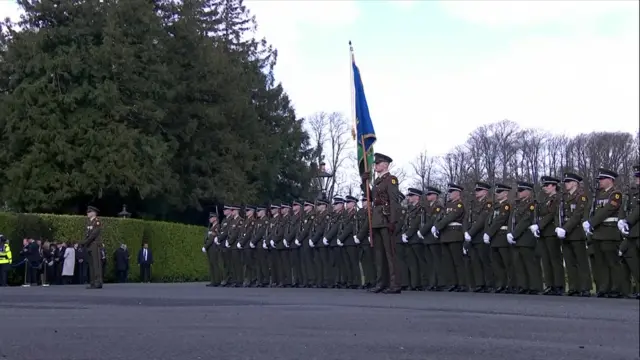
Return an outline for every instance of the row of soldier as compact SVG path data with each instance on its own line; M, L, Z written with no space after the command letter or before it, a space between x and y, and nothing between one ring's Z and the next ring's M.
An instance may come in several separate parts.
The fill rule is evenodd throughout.
M212 280L210 286L252 286L370 288L375 292L399 293L402 289L561 295L590 296L594 281L597 296L617 298L630 295L631 276L638 282L638 191L623 194L615 185L616 172L600 169L596 188L591 194L582 187L582 177L568 172L562 180L546 176L541 179L544 200L537 202L533 184L518 181L516 201L509 202L510 185L476 182L472 201L463 201L464 187L449 183L443 206L439 200L442 194L438 188L410 189L406 195L397 191L397 179L388 173L389 156L376 154L377 181L369 188L371 204L363 197L361 209L355 196L335 197L331 206L327 200L305 201L258 207L245 207L246 217L240 217L240 206L225 206L223 222L218 227L217 214L211 214L211 226L202 251L208 253ZM369 222L371 218L374 230L372 243ZM406 197L407 207L398 206ZM635 175L637 182L640 171L636 166Z

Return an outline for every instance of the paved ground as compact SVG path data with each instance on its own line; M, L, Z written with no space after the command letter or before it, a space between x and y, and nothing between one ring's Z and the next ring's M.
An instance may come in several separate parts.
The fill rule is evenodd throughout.
M639 359L640 338L639 301L633 300L457 293L404 293L400 295L378 295L348 290L208 288L200 284L126 284L106 286L103 290L93 291L75 286L40 288L0 288L0 360L78 360L166 360L316 360L382 359L451 360L487 359L620 360Z

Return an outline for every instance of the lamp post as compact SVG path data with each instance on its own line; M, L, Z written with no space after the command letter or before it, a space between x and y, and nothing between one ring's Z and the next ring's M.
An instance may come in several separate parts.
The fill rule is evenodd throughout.
M118 213L118 216L122 218L128 218L132 215L127 210L126 204L123 204L122 209L122 211Z
M317 194L318 199L326 199L326 194L330 181L333 176L334 175L326 171L326 162L320 162L315 177L316 186L318 189L318 196Z

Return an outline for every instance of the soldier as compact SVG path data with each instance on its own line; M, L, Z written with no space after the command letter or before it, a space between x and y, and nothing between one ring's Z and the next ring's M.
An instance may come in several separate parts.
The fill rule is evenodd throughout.
M342 229L338 237L337 243L342 249L342 255L341 264L343 264L343 277L345 282L344 287L351 289L356 289L360 286L361 280L361 276L360 272L358 247L354 239L355 235L359 232L356 206L358 199L350 195L345 197L346 203L346 209L343 218L343 224Z
M241 256L241 266L239 269L240 273L244 275L242 286L245 287L249 287L255 283L255 277L256 271L255 267L256 263L255 258L255 245L251 241L254 235L255 221L254 215L256 208L252 206L245 206L245 215L244 224L237 242L236 247Z
M542 189L546 195L544 203L539 208L539 229L541 236L538 244L541 251L545 286L544 295L564 295L565 285L565 277L561 246L561 241L557 236L555 231L559 207L562 199L557 192L557 187L561 180L548 176L541 176Z
M338 288L342 287L341 278L341 253L340 248L337 243L338 235L342 227L342 219L345 199L340 196L335 196L333 199L333 211L328 225L325 230L324 236L322 241L326 248L326 256L324 262L324 267L326 272L327 280L331 285L332 288Z
M565 190L560 204L564 216L557 217L555 233L562 242L562 251L565 263L568 279L568 296L581 296L588 297L591 295L590 291L592 287L591 272L588 259L585 240L585 234L580 225L585 212L587 209L587 197L579 185L583 179L580 175L573 173L565 173L563 181Z
M229 276L231 279L231 286L236 287L240 287L243 282L243 267L241 249L237 247L237 242L241 239L244 228L244 220L240 215L240 206L232 206L231 213L231 219L229 225L230 228L225 242L225 246L230 253L230 263Z
M623 259L623 262L630 272L634 279L637 287L640 281L640 266L639 255L640 235L639 214L640 205L639 207L640 196L639 192L640 188L640 166L634 166L635 188L627 194L625 205L621 210L617 226L624 239L620 246L618 255ZM634 295L638 299L640 299L640 291Z
M596 209L592 217L583 222L582 227L587 235L592 235L595 260L602 265L600 280L597 293L598 297L620 298L624 279L624 274L618 258L618 249L621 244L620 235L617 228L618 217L622 200L622 193L613 185L618 175L615 171L601 168L597 177L599 184L599 190L596 197Z
M218 236L213 242L219 247L220 251L220 257L222 261L223 266L222 273L222 280L220 286L230 286L230 271L232 265L231 260L231 254L229 250L227 245L227 241L229 234L232 211L232 206L224 205L223 212L224 218L220 226L220 232Z
M270 207L271 213L271 218L269 222L269 230L268 232L269 236L267 240L269 245L269 252L271 281L270 286L273 287L282 287L282 272L279 254L277 250L279 245L282 241L284 236L284 224L282 223L281 210L281 205L272 204Z
M288 288L291 287L291 272L290 251L289 253L290 245L288 238L288 236L292 236L291 243L296 239L291 235L292 217L290 213L291 205L282 203L280 207L281 209L279 233L276 243L278 270L279 271L278 278L279 278L278 287L284 287Z
M217 238L219 233L218 220L217 214L213 212L209 212L209 226L204 245L202 248L203 253L207 254L209 265L210 283L205 286L212 287L216 287L220 285L221 277L219 259L219 252L214 242Z
M331 216L327 210L328 202L324 199L317 200L317 211L311 232L311 236L308 242L309 245L314 251L315 272L316 276L316 287L322 288L326 288L329 280L325 266L325 262L328 255L327 249L323 242L323 239L325 230L329 224Z
M507 234L509 229L508 224L511 212L511 206L508 202L508 194L512 187L502 184L495 184L495 201L493 207L493 213L488 217L483 236L483 242L491 247L492 258L491 262L495 279L495 293L505 293L510 292L515 283L514 275L512 272L512 262L513 256L510 245L507 240Z
M445 206L445 211L431 228L431 232L435 239L440 239L442 250L442 260L443 272L448 278L446 282L448 286L447 291L451 292L454 291L463 292L468 290L465 275L465 271L462 246L464 239L463 223L465 216L465 209L461 198L461 194L464 188L456 184L448 183L448 200Z
M265 287L270 284L269 271L269 255L267 242L266 238L268 237L269 225L269 219L267 216L267 206L256 206L257 218L254 227L254 233L250 243L250 248L255 247L256 272L255 276L256 280L256 287Z
M511 221L509 225L509 233L507 233L507 242L514 247L514 269L516 274L517 288L517 293L522 294L530 294L535 295L539 294L542 288L539 262L537 260L535 251L537 244L537 240L540 236L535 199L532 197L533 189L533 184L526 182L518 182L517 193L518 200L517 205L511 215Z
M468 222L469 229L464 234L465 241L469 247L468 253L471 261L471 273L474 278L475 287L473 292L489 292L493 291L493 271L491 267L491 250L489 246L484 243L482 236L489 217L493 211L493 201L487 196L492 186L484 182L476 182L475 187L475 201L472 208L469 211Z
M361 261L364 278L364 282L362 286L363 289L369 289L374 286L376 278L376 273L375 256L373 248L370 241L369 224L369 214L368 212L370 204L365 195L361 199L362 208L358 210L357 214L358 222L358 231L354 238L354 242L360 245L361 251L360 257Z
M295 242L297 246L301 247L301 258L302 282L300 283L303 287L312 288L316 287L317 276L315 270L315 264L313 247L309 246L309 240L311 236L313 224L315 220L315 205L313 202L305 201L303 202L304 208L303 220L298 232Z
M424 224L418 232L418 237L424 240L425 248L426 262L430 267L428 272L429 276L427 290L432 291L441 291L445 283L444 275L441 264L442 252L440 241L432 235L431 229L442 212L442 205L438 202L438 198L441 194L440 190L434 187L429 186L426 190L426 196L424 209L426 214Z
M402 225L407 215L407 208L402 204L406 198L405 194L399 193L398 195L401 206L398 209L397 219L399 219L399 226L396 227L392 237L395 243L395 248L394 248L396 259L396 272L401 290L408 290L410 278L409 277L408 264L403 259L403 255L404 250L402 240Z
M402 250L398 252L399 257L403 257L402 261L407 264L410 285L410 289L416 291L424 291L423 270L426 266L424 249L424 245L422 241L418 236L418 232L425 221L425 216L424 209L421 203L422 191L414 188L409 188L407 194L408 206L408 210L403 222L401 239L402 243L399 247Z
M373 204L371 224L372 232L371 240L375 248L375 260L377 277L376 286L369 291L376 293L384 292L390 294L397 294L401 292L396 272L395 243L393 236L400 226L398 216L400 207L400 192L398 188L398 179L389 173L388 168L393 159L377 152L374 156L374 170L378 175L371 190ZM363 177L363 185L368 187L368 176L366 173Z
M296 288L304 284L301 265L301 248L300 250L301 243L296 240L301 228L303 224L302 201L298 200L292 202L293 213L291 217L291 222L289 227L289 231L285 234L285 239L287 243L291 268L292 280L292 287Z
M89 259L89 273L91 277L90 284L86 289L101 289L103 285L102 282L102 268L100 252L100 248L102 244L101 238L102 222L97 218L97 214L99 211L96 207L88 206L87 211L87 215L88 219L86 229L85 237L81 245L87 250Z

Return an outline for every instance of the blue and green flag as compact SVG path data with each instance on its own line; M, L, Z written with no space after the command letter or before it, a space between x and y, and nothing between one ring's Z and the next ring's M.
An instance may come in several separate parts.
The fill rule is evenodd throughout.
M352 83L353 88L352 93L352 97L355 120L354 138L357 142L357 149L359 169L360 176L366 172L371 173L374 159L373 145L376 141L376 136L369 111L362 80L360 72L355 62L352 49L351 48L352 76L353 76Z

